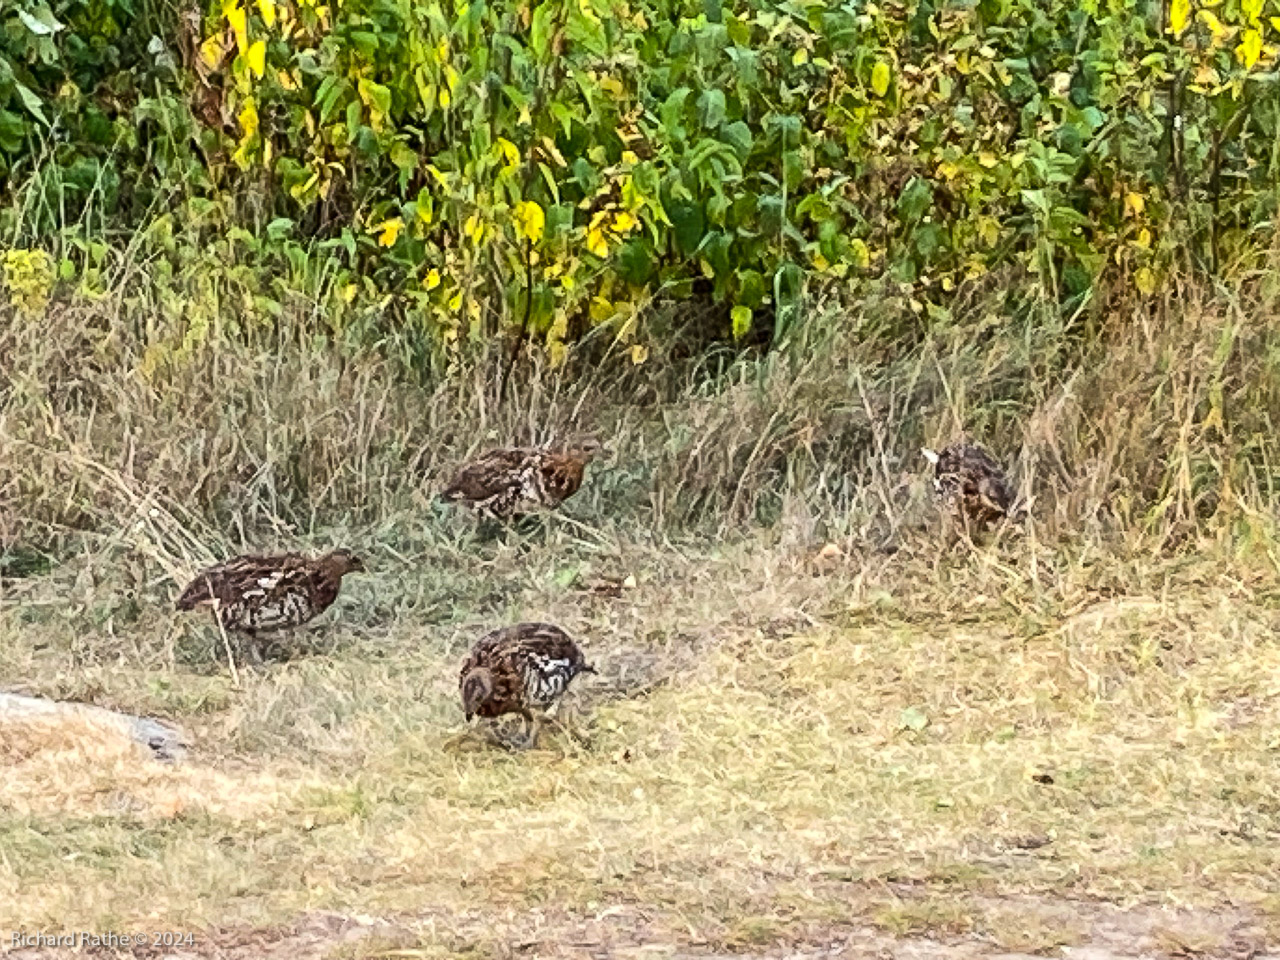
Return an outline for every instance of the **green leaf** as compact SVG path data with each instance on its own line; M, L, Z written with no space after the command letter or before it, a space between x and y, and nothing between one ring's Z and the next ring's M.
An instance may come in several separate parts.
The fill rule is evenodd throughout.
M379 112L385 115L390 113L392 100L391 91L388 87L366 79L362 77L358 82L359 91L362 96L368 99Z
M14 79L14 86L24 107L41 123L48 127L49 123L45 116L41 99L31 90L20 82Z
M64 25L58 21L46 5L42 4L38 9L39 17L33 15L19 6L17 12L19 18L31 33L37 36L46 37L64 29Z
M674 139L683 140L685 136L683 121L683 115L686 103L692 92L688 87L681 87L670 94L660 110L662 124L668 135Z
M760 229L767 233L772 234L778 233L782 228L784 218L785 208L781 198L776 196L765 196L758 199L759 224Z
M652 278L655 267L654 259L648 242L642 238L625 242L617 251L615 262L618 273L624 281L637 286L643 286Z
M717 281L727 280L732 271L730 256L731 241L729 236L721 231L710 231L706 236L701 246L701 252L707 262L711 266Z
M795 191L803 180L806 169L800 150L791 150L784 154L783 161L784 179L789 190Z
M26 133L26 123L21 116L8 110L0 109L0 149L9 152L17 152L22 146Z
M269 238L274 242L278 242L287 237L294 227L295 223L292 219L279 217L272 220L267 226L267 233Z
M686 256L692 255L698 248L703 238L705 227L705 218L701 206L693 201L682 199L675 199L663 206L672 225L676 242L681 252Z
M723 127L720 133L721 139L732 147L739 160L745 162L749 155L753 145L753 136L750 128L744 121L736 121Z
M737 276L738 284L738 292L736 298L740 304L753 310L761 306L764 300L765 292L764 278L759 271L750 269L740 271Z
M727 105L724 92L717 88L710 88L703 91L697 101L699 120L704 129L715 130L722 124L725 118Z
M803 290L804 271L798 264L789 261L780 265L774 275L775 326L773 339L775 343L780 342L798 318Z
M897 204L899 217L905 223L913 223L919 220L932 203L932 190L930 184L924 179L914 176L904 187Z

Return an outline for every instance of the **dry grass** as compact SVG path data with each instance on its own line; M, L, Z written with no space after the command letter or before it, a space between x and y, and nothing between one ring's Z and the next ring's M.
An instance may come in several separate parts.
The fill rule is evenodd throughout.
M74 740L4 754L15 784L1 792L5 838L0 926L163 924L214 929L269 927L317 910L409 922L416 947L501 946L515 931L476 933L475 923L531 909L584 918L639 906L655 939L738 952L867 925L901 936L976 937L1010 949L1041 951L1090 938L1090 922L1059 906L1073 901L1271 912L1262 894L1280 884L1272 797L1280 716L1280 653L1274 642L1279 584L1269 562L1158 560L1016 544L938 559L925 539L889 557L869 554L815 573L814 553L753 540L707 552L620 545L602 551L554 531L519 553L496 547L466 563L385 563L350 596L312 655L248 673L240 691L219 674L166 663L162 638L172 618L148 603L135 627L137 658L102 628L76 639L21 623L40 595L5 615L5 649L34 689L67 694L87 683L98 700L172 715L196 735L197 749L188 769L138 768L106 747L99 762ZM484 623L516 616L551 616L581 636L604 673L579 691L571 716L589 745L557 736L542 751L508 756L462 733L454 686L457 655ZM408 615L379 618L376 597L386 589L412 597L431 592L436 577L482 577L518 585L485 612L444 623ZM635 573L639 585L618 599L597 598L560 573L569 564L590 575ZM1174 923L1163 938L1202 936Z
M140 373L148 349L172 341L188 303L143 302L132 326L83 306L51 316L48 330L0 326L0 536L24 574L0 596L0 676L8 687L177 719L197 746L185 767L153 769L90 730L30 731L0 748L0 929L169 925L223 938L311 923L320 911L389 920L349 954L509 956L521 938L565 946L583 925L624 941L748 953L774 943L822 943L859 929L1039 952L1098 940L1100 904L1188 913L1191 921L1143 927L1156 950L1211 953L1280 915L1275 796L1280 708L1274 409L1280 409L1279 293L1251 280L1232 292L1180 291L1159 309L1118 306L1085 336L1031 318L998 330L988 302L924 338L893 338L893 302L822 315L794 350L734 362L716 374L659 364L657 375L576 361L567 375L530 368L516 403L499 404L483 359L422 387L382 356L246 333ZM209 624L170 613L176 586L200 564L238 550L342 544L361 550L371 572L351 579L334 611L293 641L290 658L230 682ZM578 635L601 670L575 697L583 746L564 736L525 756L495 752L461 731L454 670L464 648L494 623L546 617ZM561 519L530 535L480 542L463 520L429 506L431 486L463 453L485 443L536 440L585 428L609 437L610 449ZM916 449L966 430L1011 462L1036 518L1024 536L940 551ZM590 592L596 577L636 580L616 599ZM1231 919L1224 930L1199 924L1208 910Z

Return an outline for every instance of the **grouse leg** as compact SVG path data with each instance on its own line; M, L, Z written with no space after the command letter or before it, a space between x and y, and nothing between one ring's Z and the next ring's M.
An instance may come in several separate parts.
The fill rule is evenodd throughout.
M525 722L526 730L523 748L530 749L536 746L541 730L541 724L539 719L529 711L526 710L521 712Z
M246 631L247 642L245 646L249 661L255 666L260 665L264 662L259 639L256 631Z

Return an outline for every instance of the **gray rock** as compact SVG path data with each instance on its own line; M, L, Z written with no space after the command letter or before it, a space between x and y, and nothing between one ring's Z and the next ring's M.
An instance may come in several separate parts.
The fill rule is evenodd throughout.
M35 716L78 715L92 722L117 730L148 749L153 759L166 762L180 761L185 755L187 744L180 730L158 720L124 714L93 705L45 699L10 693L0 692L0 724L9 718Z

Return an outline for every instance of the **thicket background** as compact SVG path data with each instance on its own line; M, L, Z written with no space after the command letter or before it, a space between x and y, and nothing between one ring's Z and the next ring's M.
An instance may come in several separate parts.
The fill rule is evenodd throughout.
M545 3L262 0L187 7L153 0L0 0L0 541L49 547L70 532L111 528L158 500L216 524L305 532L320 524L374 521L413 504L454 459L480 443L542 440L585 427L616 441L586 508L680 526L768 522L799 508L831 533L889 536L907 520L900 502L920 444L967 431L1019 465L1023 486L1051 522L1154 525L1165 538L1180 524L1266 516L1277 477L1273 419L1279 396L1274 225L1280 186L1279 4L1275 0L916 3L549 0Z

